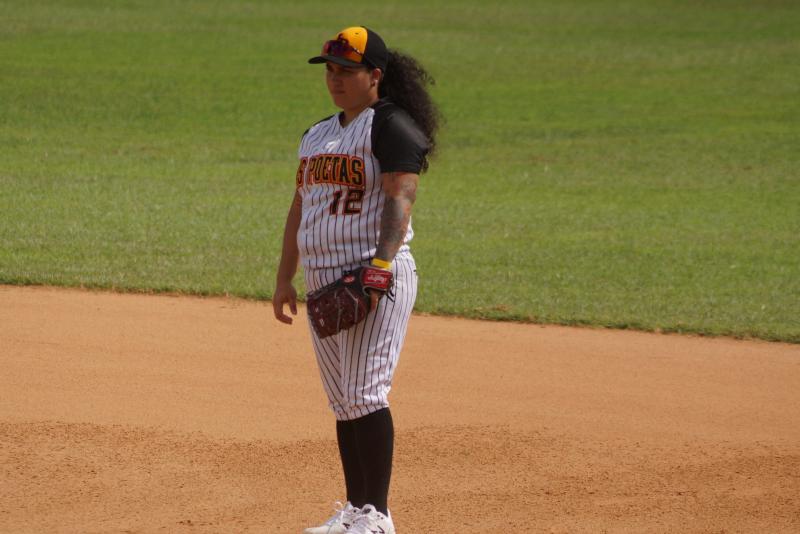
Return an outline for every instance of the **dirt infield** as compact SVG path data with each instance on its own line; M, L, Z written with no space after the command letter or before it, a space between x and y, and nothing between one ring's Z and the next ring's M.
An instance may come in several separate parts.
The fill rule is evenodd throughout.
M800 345L498 323L414 316L391 397L397 432L396 467L390 505L400 534L570 532L800 532ZM342 499L333 424L318 377L304 320L287 327L273 320L269 304L228 299L133 295L0 286L0 532L71 533L145 532L294 533L326 516L334 500Z

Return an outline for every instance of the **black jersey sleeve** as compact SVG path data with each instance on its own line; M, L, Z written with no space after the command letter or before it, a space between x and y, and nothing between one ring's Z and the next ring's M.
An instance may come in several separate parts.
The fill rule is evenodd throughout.
M387 100L381 100L373 106L375 110L371 132L372 150L380 164L381 172L406 172L420 174L430 147L425 135L411 117L403 109Z

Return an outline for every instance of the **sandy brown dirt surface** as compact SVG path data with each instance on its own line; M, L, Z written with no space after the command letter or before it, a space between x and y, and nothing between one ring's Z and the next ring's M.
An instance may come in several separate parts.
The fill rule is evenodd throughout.
M499 323L414 316L390 400L398 433L391 506L400 534L570 532L800 532L800 345ZM325 404L304 319L288 327L273 320L270 305L231 299L133 295L0 286L0 533L63 533L175 532L180 533L295 533L327 516L334 501L343 497L331 416Z

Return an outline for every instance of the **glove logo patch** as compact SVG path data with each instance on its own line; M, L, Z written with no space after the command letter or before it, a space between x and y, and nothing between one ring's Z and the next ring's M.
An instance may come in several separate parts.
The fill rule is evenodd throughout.
M365 272L364 283L367 284L372 284L380 286L385 286L391 277L391 273L375 271Z

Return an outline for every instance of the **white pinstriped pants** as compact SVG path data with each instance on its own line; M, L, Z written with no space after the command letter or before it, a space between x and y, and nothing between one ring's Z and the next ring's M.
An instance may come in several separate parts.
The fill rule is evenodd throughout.
M394 278L393 299L386 295L380 299L376 308L368 314L365 320L352 328L321 340L309 325L322 381L331 408L337 420L350 420L365 416L388 406L388 396L417 292L417 275L414 259L408 251L399 252L392 263ZM333 282L341 277L343 271L368 263L367 262L334 268L320 269L309 269L305 271L306 288L310 292Z

